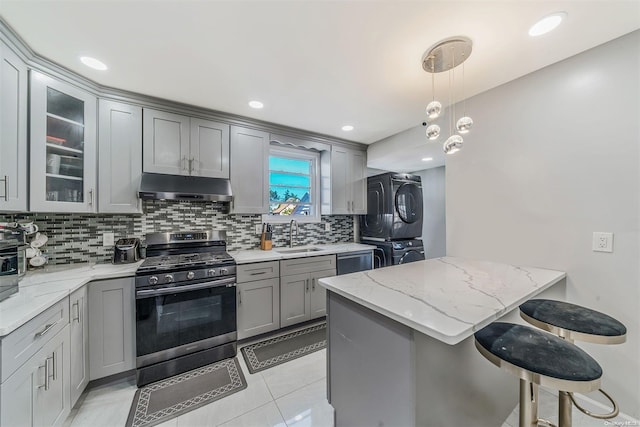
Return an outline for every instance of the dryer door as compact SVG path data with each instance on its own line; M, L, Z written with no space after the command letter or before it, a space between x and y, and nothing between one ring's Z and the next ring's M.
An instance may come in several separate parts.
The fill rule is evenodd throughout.
M367 215L360 216L361 231L361 236L381 238L387 238L390 234L392 210L390 208L390 200L386 201L389 193L389 188L384 185L383 181L377 180L370 180L367 189Z
M423 211L422 194L422 188L414 183L403 183L397 190L395 196L395 208L400 218L404 223L411 224L422 220Z

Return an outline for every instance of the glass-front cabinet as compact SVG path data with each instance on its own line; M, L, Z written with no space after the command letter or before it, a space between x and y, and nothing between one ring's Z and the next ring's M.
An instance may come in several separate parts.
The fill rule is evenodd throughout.
M42 212L94 212L96 203L96 141L97 101L95 96L76 87L59 81L40 73L31 71L31 173L30 210Z

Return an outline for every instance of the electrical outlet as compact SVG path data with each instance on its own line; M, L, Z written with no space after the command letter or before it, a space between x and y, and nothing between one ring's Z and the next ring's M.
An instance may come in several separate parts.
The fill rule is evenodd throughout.
M592 251L605 252L613 252L613 233L605 232L593 232Z
M324 227L325 232L330 232L331 230L331 225L330 223L326 223L325 222Z
M262 224L256 224L255 227L255 234L261 234L262 232Z
M115 242L115 237L113 232L104 232L103 235L103 246L114 246Z

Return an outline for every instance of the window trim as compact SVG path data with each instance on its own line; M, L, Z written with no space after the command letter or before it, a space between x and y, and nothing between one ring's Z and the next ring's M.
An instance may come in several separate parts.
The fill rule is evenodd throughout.
M314 200L312 207L313 215L280 215L262 214L262 221L270 223L288 223L292 220L301 223L317 223L321 222L321 198L320 183L321 179L320 174L320 153L314 150L309 150L301 148L293 148L281 146L271 145L269 149L269 156L274 156L306 160L311 160L311 171L310 175L311 181L312 200ZM270 175L269 179L268 192L271 188Z

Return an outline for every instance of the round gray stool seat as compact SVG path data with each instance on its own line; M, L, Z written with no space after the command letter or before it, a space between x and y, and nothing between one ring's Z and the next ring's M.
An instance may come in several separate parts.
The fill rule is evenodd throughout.
M526 326L502 322L494 322L474 334L476 347L482 355L495 365L508 371L522 379L540 385L571 392L589 392L599 389L602 369L594 359L581 349L570 342L548 333Z
M593 343L608 344L616 344L625 342L627 329L623 324L610 316L594 310L566 302L544 299L533 299L524 303L519 307L521 317L529 323L537 327L567 339Z

